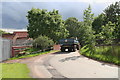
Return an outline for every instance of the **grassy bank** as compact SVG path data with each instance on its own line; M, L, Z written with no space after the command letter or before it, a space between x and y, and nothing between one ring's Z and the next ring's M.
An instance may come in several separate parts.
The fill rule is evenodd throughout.
M1 63L2 65L2 78L30 78L29 73L29 69L28 69L26 64L16 63L11 64L9 63Z
M120 57L119 59L120 55L120 46L101 46L99 47L95 47L95 53L93 53L91 54L89 50L86 48L84 46L81 50L81 54L90 58L95 59L97 60L106 62L116 64L116 65L120 65Z
M41 52L31 53L32 52L35 50L31 48L31 49L25 52L30 54L26 54L19 56L14 57L9 59L10 60L19 59L32 57L44 54L55 52L59 52L54 50Z

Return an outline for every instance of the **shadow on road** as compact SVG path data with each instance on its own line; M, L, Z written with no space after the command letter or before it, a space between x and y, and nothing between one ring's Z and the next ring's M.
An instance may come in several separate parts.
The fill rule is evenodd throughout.
M105 62L99 61L100 62L102 66L107 66L105 65L109 66L114 67L119 67L120 69L120 66L114 65L115 64Z
M71 60L77 60L79 58L85 58L82 56L73 56L71 57L67 57L58 61L63 62Z
M56 52L52 54L69 54L71 52L65 51L67 52L63 52L59 51L60 52Z

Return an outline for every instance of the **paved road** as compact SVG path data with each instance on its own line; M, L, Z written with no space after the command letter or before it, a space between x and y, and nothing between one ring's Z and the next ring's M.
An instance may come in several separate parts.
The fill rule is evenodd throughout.
M118 68L117 66L104 63L103 63L89 59L81 55L76 51L77 52L68 52L70 53L66 52L61 52L50 54L48 54L40 56L35 57L32 59L25 61L27 62L29 67L31 70L31 76L34 78L118 78Z

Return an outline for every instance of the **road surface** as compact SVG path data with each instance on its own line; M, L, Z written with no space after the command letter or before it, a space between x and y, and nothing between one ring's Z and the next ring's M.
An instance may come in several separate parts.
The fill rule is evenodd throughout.
M23 61L23 63L27 63L31 71L31 74L30 75L34 78L118 78L118 67L114 65L110 64L102 63L85 57L79 54L77 50L76 52L60 52L49 54L47 54L39 56L29 59Z

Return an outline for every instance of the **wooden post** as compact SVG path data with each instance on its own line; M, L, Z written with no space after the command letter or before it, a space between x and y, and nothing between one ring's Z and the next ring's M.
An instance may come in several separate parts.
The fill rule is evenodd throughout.
M14 47L12 47L12 57L14 57L15 56Z

